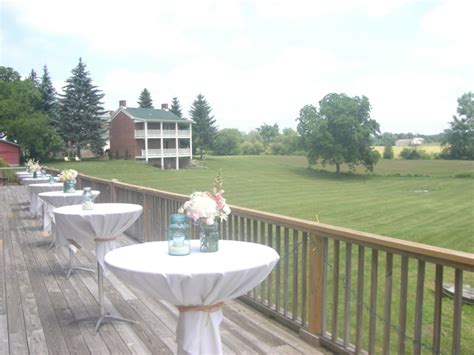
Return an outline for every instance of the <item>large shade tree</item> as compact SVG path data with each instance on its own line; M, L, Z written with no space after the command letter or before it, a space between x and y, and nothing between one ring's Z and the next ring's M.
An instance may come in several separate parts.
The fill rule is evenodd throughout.
M279 136L279 128L277 123L273 124L275 125L270 125L265 123L258 128L257 129L258 133L259 133L263 143L266 148L270 142L271 143L275 138Z
M191 107L189 114L194 122L193 127L193 133L192 137L193 141L193 147L197 150L199 150L201 160L203 157L204 150L211 149L212 150L217 131L216 122L213 116L210 115L212 110L205 98L202 94L198 94Z
M144 88L140 94L139 97L139 101L136 103L138 104L140 108L153 108L153 103L150 92L145 88Z
M100 154L105 143L103 134L104 130L101 123L101 115L105 114L101 101L104 95L97 87L93 85L89 72L86 71L86 65L79 58L79 63L72 71L72 76L66 80L66 84L63 88L64 94L60 95L59 120L59 132L63 138L70 146L75 148L78 156L81 154L81 149L88 147L97 154Z
M470 160L474 160L474 92L469 92L462 95L458 100L457 115L453 115L453 121L449 123L451 128L445 131L445 137L443 144L445 147L443 151L443 155L451 159Z
M50 157L55 152L62 148L63 142L61 138L52 128L48 126L48 117L42 109L42 96L34 81L29 78L22 80L19 74L11 68L0 67L0 131L7 136L8 140L15 141L20 145L22 152L24 158L33 158L39 160L44 160Z
M361 164L371 171L381 155L371 148L371 138L379 133L379 124L370 117L371 106L367 97L350 97L344 94L331 93L325 96L319 103L319 109L311 105L303 107L298 118L298 132L302 138L302 142L310 165L320 162L324 166L328 164L335 165L338 175L342 164L347 164L351 170L357 165Z

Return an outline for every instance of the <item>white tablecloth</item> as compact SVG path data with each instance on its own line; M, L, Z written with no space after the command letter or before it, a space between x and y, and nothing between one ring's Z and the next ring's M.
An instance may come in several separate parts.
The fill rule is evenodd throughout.
M32 184L28 185L28 187L30 198L30 212L34 214L34 215L41 214L42 209L43 205L43 201L38 198L38 194L43 192L54 191L58 191L63 189L63 183L55 183L51 184L49 183Z
M21 184L24 185L36 184L40 183L44 183L49 181L49 177L41 177L33 178L27 177L29 178L21 178Z
M63 191L43 192L38 195L39 199L40 200L45 202L44 206L43 221L43 230L50 232L51 230L51 222L54 222L54 218L53 209L64 206L72 205L81 204L82 200L83 192L82 190L77 190L72 193L64 193ZM100 191L93 190L91 192L94 199L100 194ZM59 183L61 184L61 191L63 188L63 183Z
M103 268L104 266L103 260L106 253L115 248L115 239L138 219L142 211L142 206L133 204L111 203L94 204L94 210L83 210L81 205L65 206L53 209L56 227L56 247L65 246L69 244L68 240L72 240L79 245L88 240L93 239L96 243L96 258Z
M156 297L180 306L212 305L241 296L255 287L265 279L279 260L279 256L274 249L260 244L219 240L219 251L214 253L199 253L199 240L192 240L192 253L187 256L168 256L168 242L155 242L139 244L116 249L105 256L105 262L109 269L122 280ZM219 329L222 318L222 309L214 312L198 311L180 312L176 332L179 354L222 354L222 347Z
M33 174L26 171L16 171L15 173L16 177L20 178L23 177L33 177Z

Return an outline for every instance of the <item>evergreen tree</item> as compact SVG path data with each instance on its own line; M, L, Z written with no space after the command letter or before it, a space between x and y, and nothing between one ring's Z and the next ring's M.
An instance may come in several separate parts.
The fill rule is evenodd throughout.
M93 85L89 72L86 71L86 66L80 57L77 67L72 70L72 76L66 80L66 84L63 88L64 94L60 96L59 107L60 118L58 124L59 132L68 145L76 148L79 158L81 149L89 145L92 150L96 153L100 153L106 141L103 137L104 129L102 128L100 116L106 112L103 109L101 100L105 96L97 87Z
M27 78L27 79L32 81L35 87L39 87L39 82L37 74L35 70L33 68Z
M193 146L195 149L199 149L201 160L203 157L203 151L206 149L212 149L217 132L217 128L215 124L215 120L213 116L209 116L212 110L202 94L199 94L194 102L189 112L191 117L195 123L193 125Z
M140 94L138 104L140 108L153 108L153 103L150 92L145 88L144 88L142 92Z
M55 128L58 128L58 106L57 93L53 85L50 77L48 71L46 64L43 68L43 74L39 86L42 96L42 107L44 112L48 114L49 118L49 125Z
M172 100L172 102L170 112L174 113L176 115L181 118L182 118L182 113L180 103L177 97L174 97Z

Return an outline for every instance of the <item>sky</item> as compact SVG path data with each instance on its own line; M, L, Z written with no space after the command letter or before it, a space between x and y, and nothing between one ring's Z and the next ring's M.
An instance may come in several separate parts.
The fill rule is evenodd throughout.
M200 92L210 105L218 128L235 128L247 132L265 124L277 123L280 129L296 127L300 109L306 105L318 106L318 102L328 93L344 93L352 97L366 95L372 105L371 118L379 122L382 132L402 133L437 134L448 128L457 107L457 99L464 93L474 90L474 27L472 21L474 0L269 0L145 0L123 1L87 0L75 1L53 0L0 0L0 65L11 67L26 77L33 69L41 76L46 64L54 85L59 92L81 57L94 83L104 94L104 109L117 110L119 100L126 100L129 107L136 107L140 93L145 87L149 90L156 108L178 96L185 117L189 117L190 107Z

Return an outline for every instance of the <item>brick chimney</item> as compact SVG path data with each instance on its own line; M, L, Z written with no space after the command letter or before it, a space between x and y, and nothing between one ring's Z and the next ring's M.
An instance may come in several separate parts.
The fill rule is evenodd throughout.
M168 108L168 104L166 103L162 103L161 105L161 109L164 110L166 110L167 112Z
M125 108L127 107L126 102L126 100L120 100L119 103L119 108Z

